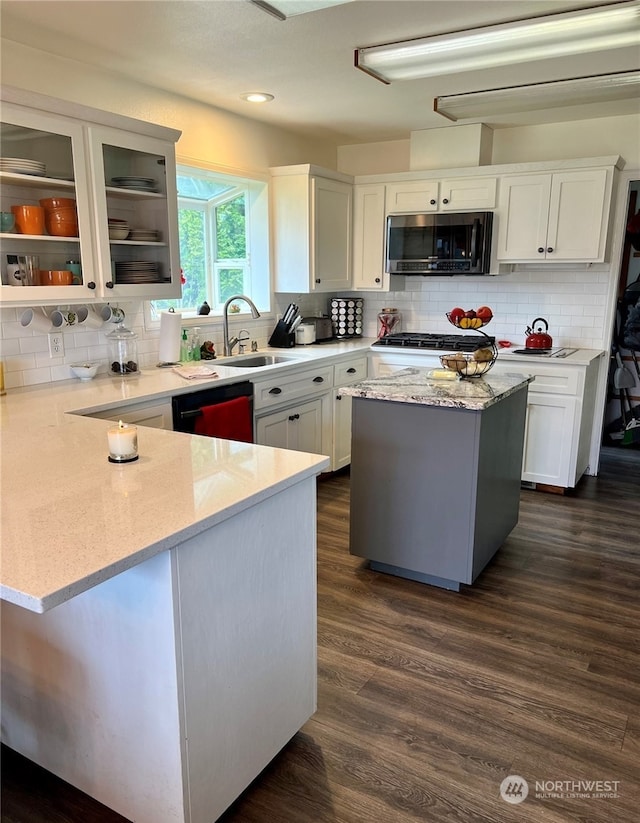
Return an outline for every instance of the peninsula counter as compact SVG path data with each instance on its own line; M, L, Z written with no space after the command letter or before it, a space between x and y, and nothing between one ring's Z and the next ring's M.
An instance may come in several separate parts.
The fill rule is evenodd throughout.
M373 569L458 591L461 584L472 584L518 522L518 516L527 391L531 377L515 373L451 381L430 379L428 370L410 368L388 376L366 380L339 390L353 398L350 535L350 553L368 559Z

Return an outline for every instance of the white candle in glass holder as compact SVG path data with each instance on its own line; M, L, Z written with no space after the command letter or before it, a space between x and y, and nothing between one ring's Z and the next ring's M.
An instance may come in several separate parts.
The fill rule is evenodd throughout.
M122 460L136 456L138 451L137 438L137 427L133 425L129 425L119 421L118 426L108 429L108 440L110 456L115 460Z

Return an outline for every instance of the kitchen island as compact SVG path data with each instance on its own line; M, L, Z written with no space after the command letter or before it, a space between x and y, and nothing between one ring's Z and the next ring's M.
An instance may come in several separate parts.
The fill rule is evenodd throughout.
M339 390L353 398L350 539L350 553L367 559L372 569L457 591L462 583L471 585L516 525L518 518L527 390L531 377L516 373L452 380L431 379L429 370L410 368L394 374L357 383Z
M149 428L138 429L140 460L119 466L108 462L107 430L113 423L69 412L147 391L157 378L149 373L132 382L107 380L13 392L2 398L2 737L5 744L137 823L212 823L316 711L316 477L329 463L321 456Z

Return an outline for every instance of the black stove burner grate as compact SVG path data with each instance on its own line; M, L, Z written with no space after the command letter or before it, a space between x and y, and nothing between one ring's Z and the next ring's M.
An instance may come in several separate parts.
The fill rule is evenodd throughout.
M480 348L491 346L495 343L495 338L484 334L470 336L464 335L428 333L419 333L401 332L383 337L375 342L374 346L391 346L417 349L451 351L472 352Z

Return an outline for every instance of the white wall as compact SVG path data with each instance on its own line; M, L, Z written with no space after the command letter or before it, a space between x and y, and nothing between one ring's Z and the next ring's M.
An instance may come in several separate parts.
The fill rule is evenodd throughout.
M624 157L627 168L640 168L640 114L563 123L495 129L493 133L491 165L617 155ZM340 146L337 153L339 171L353 175L378 174L411 171L410 159L411 139L396 141ZM440 168L452 167L443 156ZM467 131L468 138L472 141L474 133Z

